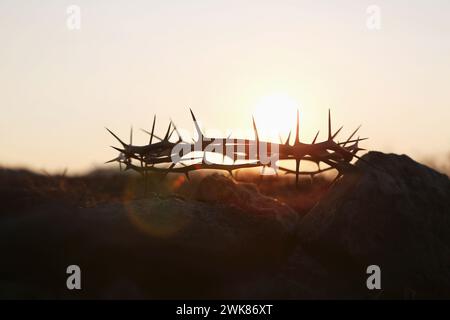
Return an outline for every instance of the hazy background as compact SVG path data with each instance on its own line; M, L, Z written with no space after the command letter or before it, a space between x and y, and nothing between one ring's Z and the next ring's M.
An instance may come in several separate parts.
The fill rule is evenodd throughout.
M450 129L448 122L450 115L450 4L449 0L385 1L263 1L136 1L62 1L0 0L0 165L20 166L57 171L68 167L71 173L87 170L115 156L116 152L107 146L116 143L103 128L107 126L126 138L131 124L136 128L135 142L147 143L147 136L137 131L141 127L150 128L153 114L158 116L158 131L163 133L171 116L179 127L192 130L188 107L192 107L206 129L237 132L251 128L251 115L266 96L279 95L298 104L301 111L303 141L310 142L317 129L326 130L326 111L332 109L335 127L343 125L345 135L362 123L361 135L371 137L363 146L388 152L406 153L418 159L431 156L443 160L449 149ZM66 25L66 8L73 4L81 7L81 31L70 31ZM367 29L367 7L373 3L381 8L381 31ZM296 114L276 116L275 128L285 127L285 136ZM273 138L268 124L260 127L263 136ZM265 116L257 111L257 119ZM280 110L276 106L268 113Z

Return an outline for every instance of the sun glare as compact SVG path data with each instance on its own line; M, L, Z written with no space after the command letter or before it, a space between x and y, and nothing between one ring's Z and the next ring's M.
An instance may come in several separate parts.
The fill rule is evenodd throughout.
M258 100L254 109L254 115L258 130L263 137L278 142L280 134L285 140L289 132L295 128L296 118L296 112L299 107L299 103L289 96L289 95L281 93L277 93L265 96Z

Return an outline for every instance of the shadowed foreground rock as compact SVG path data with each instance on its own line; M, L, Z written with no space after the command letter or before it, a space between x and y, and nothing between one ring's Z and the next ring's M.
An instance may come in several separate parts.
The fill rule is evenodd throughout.
M0 298L312 298L450 298L450 183L448 178L404 156L371 152L363 157L371 166L359 161L359 171L345 176L336 183L312 210L300 220L298 214L281 202L261 194L254 185L235 182L219 175L208 176L199 183L190 200L175 196L153 195L144 199L105 202L88 207L81 207L60 197L38 197L15 175L8 174L8 185L14 186L14 192L9 192L9 207L0 217L0 250L2 257L0 268ZM82 291L69 291L66 287L66 267L72 264L80 265L82 272ZM366 267L373 264L380 265L382 290L369 292L366 287Z
M303 246L310 255L332 270L335 277L343 276L353 287L350 296L368 296L365 286L365 268L374 263L382 268L382 292L372 293L378 297L413 298L450 298L450 181L448 177L414 161L405 155L384 154L379 152L371 152L362 157L373 166L369 166L360 160L357 164L361 172L345 176L335 184L328 194L303 218L298 228L298 236Z
M237 184L223 177L214 175L205 179L196 196L203 201L189 200L174 196L164 197L154 195L147 199L133 200L120 203L99 205L91 208L76 208L56 201L35 206L33 210L16 218L11 214L0 224L0 249L3 254L0 279L0 296L20 298L209 298L232 297L237 295L235 288L242 282L262 274L272 273L286 259L291 249L297 221L297 213L284 204L260 194L254 186ZM72 264L80 265L83 275L83 291L71 292L65 288L66 267ZM241 202L217 196L223 191L243 196L245 190L246 200ZM213 198L209 198L200 189L207 185Z

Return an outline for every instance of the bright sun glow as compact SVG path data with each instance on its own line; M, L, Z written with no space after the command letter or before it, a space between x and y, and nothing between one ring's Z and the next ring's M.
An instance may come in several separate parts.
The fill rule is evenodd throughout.
M261 136L274 141L278 142L280 134L285 140L290 130L294 130L296 121L296 112L299 107L299 103L289 96L282 93L276 93L262 97L256 104L254 111L254 115L258 130Z

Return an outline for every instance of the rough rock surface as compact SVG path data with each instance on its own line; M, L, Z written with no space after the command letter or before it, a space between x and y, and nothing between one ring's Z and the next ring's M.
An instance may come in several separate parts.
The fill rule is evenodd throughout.
M255 185L250 183L238 183L222 175L216 174L206 177L201 181L194 196L197 200L212 204L219 204L231 206L250 214L260 215L264 218L273 219L282 223L285 228L290 229L296 227L298 216L290 207L274 198L269 197L261 194Z
M363 157L370 165L358 160L359 171L345 176L336 182L315 207L300 220L297 213L283 203L261 194L254 185L237 183L218 175L207 176L193 193L193 199L156 195L142 199L108 202L90 207L78 207L64 200L45 197L45 201L31 197L25 183L9 173L5 188L11 205L0 216L0 250L3 256L0 271L0 297L9 298L311 298L450 298L450 183L447 177L404 156L371 152ZM83 275L83 290L79 292L68 291L65 286L67 265L79 264ZM373 264L381 266L381 291L368 291L366 287L366 267Z
M99 205L89 208L77 208L54 202L43 204L20 216L9 214L0 225L0 249L4 257L0 272L0 287L9 289L0 292L0 297L31 298L35 297L126 298L207 298L234 297L236 283L276 268L290 252L298 218L296 212L279 202L263 196L254 188L239 185L218 175L205 179L211 192L218 195L220 190L238 191L240 197L245 194L247 201L227 203L226 199L217 198L213 200L198 195L203 201L185 199L174 196L164 197L156 195L148 198ZM84 273L84 290L76 295L65 288L65 268L72 264L79 264ZM262 204L260 208L249 203L254 198ZM29 266L33 266L33 273L27 272Z
M303 246L309 254L334 270L336 276L348 273L347 279L355 282L354 295L365 295L365 267L372 264L380 265L382 273L382 293L376 293L384 297L409 298L450 297L450 181L448 177L414 161L405 155L384 154L379 152L370 152L363 157L371 166L362 161L358 161L359 173L348 174L338 181L325 197L303 218L298 227L298 236Z

